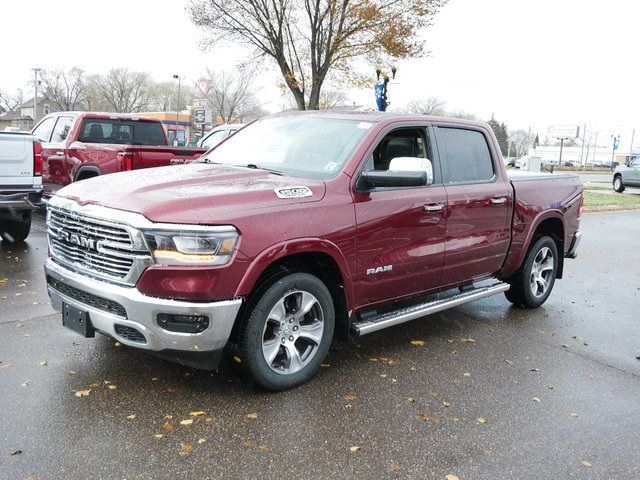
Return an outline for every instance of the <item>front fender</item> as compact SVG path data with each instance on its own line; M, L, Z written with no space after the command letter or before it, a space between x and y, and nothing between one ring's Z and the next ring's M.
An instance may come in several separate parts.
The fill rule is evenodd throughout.
M236 291L236 297L245 296L249 294L264 271L275 262L290 256L303 253L322 253L328 255L334 260L338 267L343 279L348 309L353 308L354 302L353 280L348 263L343 253L335 244L328 240L316 238L298 238L273 245L262 251L251 263L244 275Z

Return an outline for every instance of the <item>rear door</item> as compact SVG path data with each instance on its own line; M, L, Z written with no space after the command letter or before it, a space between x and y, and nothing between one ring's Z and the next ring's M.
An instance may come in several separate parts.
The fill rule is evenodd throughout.
M436 288L439 284L444 256L444 246L446 227L446 194L438 165L434 161L432 175L433 183L428 186L419 187L377 188L366 190L356 184L354 195L356 222L357 265L356 270L356 293L359 305L374 304ZM432 142L426 126L396 128L378 137L375 148L368 158L363 170L388 170L391 160L398 157L415 157L432 159Z
M625 173L624 183L630 186L640 186L640 158L636 158L631 162L630 167Z
M501 157L493 149L488 132L480 127L440 125L435 129L438 150L443 173L443 181L448 201L448 215L446 231L445 254L442 281L443 285L461 284L491 276L500 270L507 253L510 241L510 231L513 194L510 183L501 177L502 170L497 163Z

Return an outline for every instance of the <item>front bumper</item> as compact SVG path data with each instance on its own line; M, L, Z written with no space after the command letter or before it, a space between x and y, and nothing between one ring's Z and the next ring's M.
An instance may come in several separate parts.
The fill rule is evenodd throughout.
M577 250L579 246L581 239L582 235L580 231L578 229L574 235L569 250L565 256L568 258L575 259L577 256Z
M63 303L88 312L91 323L96 330L113 338L126 345L151 351L162 356L163 352L171 352L172 357L179 357L183 351L185 358L206 352L219 351L226 345L243 299L236 299L207 303L186 302L145 296L135 288L111 284L92 279L64 268L48 258L45 263L45 270L48 286L48 292L55 310L62 311ZM209 319L209 326L201 333L184 333L168 331L160 327L156 321L159 313L185 315L206 315ZM123 331L122 327L128 327L136 330L142 335L135 341L118 333Z

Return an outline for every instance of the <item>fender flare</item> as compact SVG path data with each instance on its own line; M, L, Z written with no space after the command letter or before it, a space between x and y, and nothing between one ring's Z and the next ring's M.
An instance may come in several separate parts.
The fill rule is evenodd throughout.
M510 274L516 271L521 265L529 249L535 232L543 221L550 219L557 219L561 221L563 229L563 237L566 235L566 228L564 218L564 216L560 210L556 210L555 209L541 212L535 217L531 223L515 262L511 263L512 267L514 265L513 272L508 273ZM558 252L560 264L559 267L560 275L564 256L564 251ZM566 242L565 238L562 238L563 248Z
M102 173L100 169L96 166L81 166L76 173L75 178L74 176L74 181L78 181L78 179L83 173L87 172L91 172L96 173L97 176L101 175Z
M355 297L351 272L347 261L342 252L334 243L326 239L312 238L299 238L275 244L265 249L253 259L236 290L235 295L239 297L249 295L259 278L268 267L279 260L292 255L306 253L321 253L330 256L335 262L342 276L348 311L354 306Z

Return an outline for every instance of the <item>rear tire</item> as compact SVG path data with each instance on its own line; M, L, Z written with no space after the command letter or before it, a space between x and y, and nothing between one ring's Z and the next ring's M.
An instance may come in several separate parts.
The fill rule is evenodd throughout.
M305 273L293 273L275 280L251 300L241 319L239 335L239 350L240 364L245 374L263 388L274 391L290 389L308 381L316 374L329 349L333 336L335 320L335 311L332 297L326 285L315 276Z
M537 238L528 252L522 265L510 281L511 287L505 294L506 298L515 305L527 308L537 308L544 303L552 291L556 277L558 265L558 249L555 241L550 236L543 236Z
M15 243L24 241L28 237L31 226L31 213L27 213L22 220L4 220L0 221L0 237L5 241L9 243Z
M622 181L622 176L620 175L616 175L613 180L613 188L615 192L621 193L625 190L625 186Z

